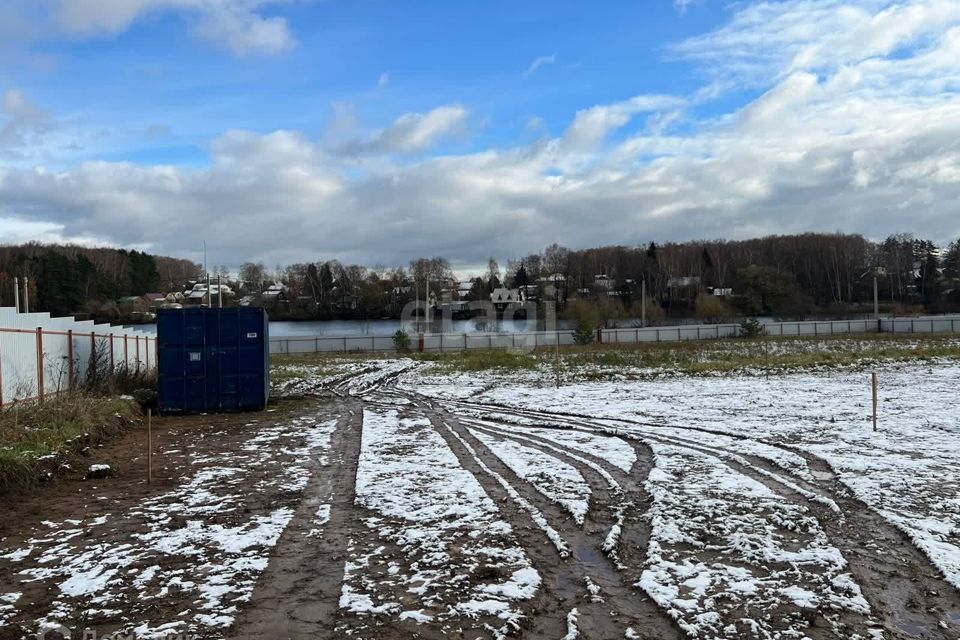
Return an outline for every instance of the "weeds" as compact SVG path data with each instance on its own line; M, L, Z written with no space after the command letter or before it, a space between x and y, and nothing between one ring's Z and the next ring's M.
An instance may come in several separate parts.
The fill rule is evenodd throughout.
M83 392L71 392L54 396L43 402L25 402L13 403L0 410L0 493L19 488L24 489L40 483L84 453L86 448L97 444L106 438L121 434L140 414L136 402L115 397L99 397Z
M533 353L513 352L503 349L484 350L471 350L445 353L441 354L416 354L415 359L434 362L440 371L463 371L468 372L490 370L503 370L507 371L530 370L537 368L539 364L539 358Z

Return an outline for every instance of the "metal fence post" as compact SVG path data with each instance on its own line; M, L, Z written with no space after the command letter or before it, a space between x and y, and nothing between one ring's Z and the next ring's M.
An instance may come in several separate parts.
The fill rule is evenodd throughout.
M115 367L114 344L114 333L108 334L110 349L109 347L110 361L110 372L112 376L115 372Z
M43 403L44 400L44 382L43 359L43 336L42 327L37 327L36 332L37 367L38 389L38 400Z
M4 403L3 402L3 386L2 365L2 358L3 356L2 349L0 349L0 407L2 407Z
M128 347L128 335L124 333L123 339L124 338L123 344L124 366L124 370L128 369L129 360Z
M137 374L139 374L140 368L140 349L139 336L135 336L135 351L136 365L135 369Z
M67 332L68 346L67 350L68 352L67 359L68 357L68 388L73 391L75 384L74 359L73 332L70 328Z

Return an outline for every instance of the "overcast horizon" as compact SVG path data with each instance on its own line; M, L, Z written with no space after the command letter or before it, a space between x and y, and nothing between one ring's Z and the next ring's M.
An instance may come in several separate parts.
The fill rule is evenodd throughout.
M491 254L503 262L552 244L580 247L799 233L808 231L858 233L875 240L904 231L945 243L960 235L960 0L735 2L685 0L606 4L490 3L485 4L251 0L13 0L0 7L0 242L104 243L201 261L204 238L213 264L261 261L270 266L325 258L370 265L402 265L419 256L445 256L460 273L480 268Z

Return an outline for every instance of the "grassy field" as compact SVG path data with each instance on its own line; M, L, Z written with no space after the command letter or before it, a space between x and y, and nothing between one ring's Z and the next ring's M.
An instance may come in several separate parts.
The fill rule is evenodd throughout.
M274 381L281 381L297 377L304 366L334 374L342 364L373 359L408 357L418 361L433 363L431 369L439 373L498 370L513 371L555 367L557 359L566 376L578 379L601 379L611 377L640 378L664 374L706 375L730 372L809 370L823 368L866 366L881 362L930 360L960 358L960 337L953 335L864 334L856 336L835 336L795 338L767 338L608 345L595 344L560 348L559 355L551 347L528 351L496 349L398 354L312 354L296 356L274 356L273 361Z

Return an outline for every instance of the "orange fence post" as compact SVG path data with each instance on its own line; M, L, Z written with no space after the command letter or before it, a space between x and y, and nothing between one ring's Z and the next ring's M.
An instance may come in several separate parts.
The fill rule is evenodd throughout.
M68 345L68 388L73 391L75 383L74 358L73 330L71 329L67 331Z
M44 383L43 360L43 336L42 327L37 327L36 332L37 364L38 392L38 400L43 403L44 397Z

